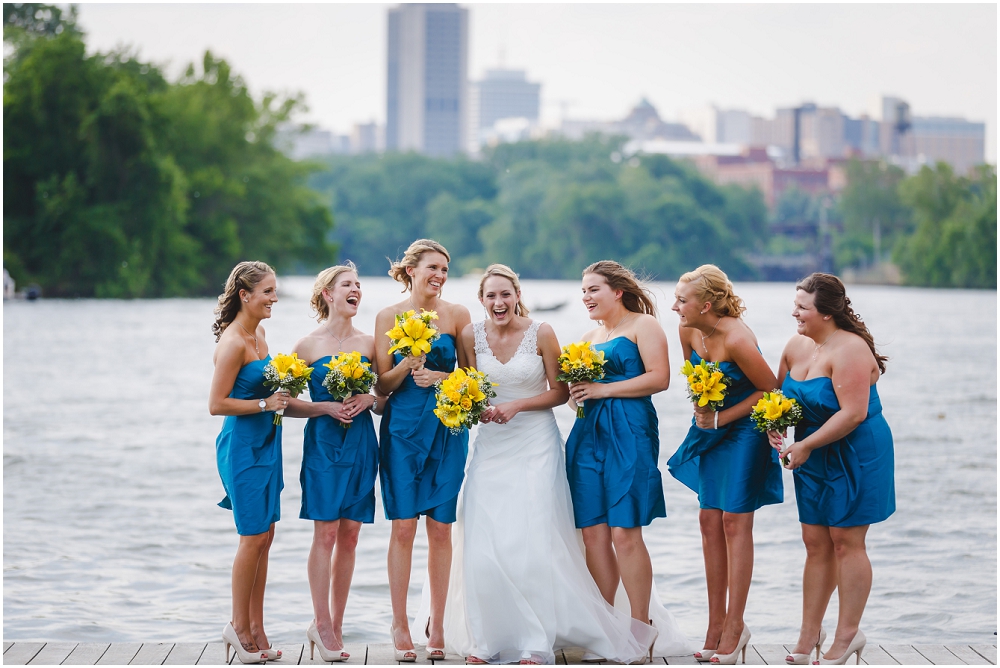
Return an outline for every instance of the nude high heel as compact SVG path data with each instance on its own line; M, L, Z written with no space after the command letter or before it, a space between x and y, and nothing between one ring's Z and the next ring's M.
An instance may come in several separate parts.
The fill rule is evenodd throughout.
M400 650L395 645L394 627L391 624L390 629L390 637L393 645L394 653L394 661L411 663L416 661L417 655L415 649L408 649Z
M804 654L790 653L785 660L786 664L791 665L810 665L811 651ZM815 659L819 661L822 644L826 641L827 636L826 631L821 628L819 634L818 640L815 646Z
M428 654L428 658L432 660L443 660L447 657L444 648L439 648L433 647L428 644L425 647ZM425 636L429 641L429 619L425 628Z
M741 634L740 639L734 652L730 654L721 654L716 652L709 662L714 665L718 664L727 665L735 665L742 650L742 663L746 664L746 653L747 647L751 634L747 626L745 624Z
M638 624L640 627L647 626L652 630L652 635L649 641L647 649L640 659L630 662L630 665L640 665L644 664L648 661L651 663L653 659L653 652L655 643L658 638L659 631L654 627L652 619L649 620L647 625L645 625L640 621L633 619L632 621L633 625Z
M240 640L231 622L225 626L222 635L226 653L226 663L229 664L229 651L231 646L235 650L236 656L240 659L241 663L247 664L252 663L265 663L267 659L263 653L259 651L249 651L244 649Z
M350 658L350 654L342 650L335 650L327 649L323 643L314 619L307 630L307 636L310 646L310 660L314 660L314 653L317 645L318 647L322 662L343 662Z
M813 661L813 665L845 665L847 661L852 654L856 654L856 664L860 664L861 655L866 644L866 637L859 629L846 650L839 658L829 660L822 657L815 661Z

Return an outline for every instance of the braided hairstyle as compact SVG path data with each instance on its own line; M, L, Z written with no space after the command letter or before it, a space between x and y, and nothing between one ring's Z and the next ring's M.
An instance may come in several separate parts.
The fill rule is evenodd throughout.
M873 337L860 315L855 313L846 294L846 289L842 281L834 275L823 273L813 273L796 283L796 289L814 295L814 304L819 314L831 316L837 327L860 336L868 345L882 374L886 371L885 363L889 358L877 352Z
M264 262L258 261L244 261L237 264L231 272L225 284L224 291L218 298L218 304L214 311L215 321L211 327L217 343L228 326L233 322L241 307L240 289L252 293L256 286L268 275L275 275L274 270Z

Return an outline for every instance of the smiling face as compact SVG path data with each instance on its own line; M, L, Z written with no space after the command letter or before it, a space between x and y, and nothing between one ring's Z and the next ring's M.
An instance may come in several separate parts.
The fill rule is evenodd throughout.
M440 296L442 288L448 277L449 264L447 257L440 253L432 251L423 252L416 267L407 267L406 271L412 280L411 292L434 297Z
M495 275L489 277L483 282L481 302L492 322L498 326L503 326L510 322L514 319L516 308L520 295L515 289L512 282L507 278Z
M621 301L622 291L612 289L603 275L596 273L588 273L583 278L582 282L583 302L590 319L606 321L609 319L614 320L618 314L618 310L624 308Z
M830 316L825 316L817 311L815 307L815 294L801 290L797 290L794 302L792 314L797 324L797 333L814 339L825 334L830 322Z
M333 284L323 290L323 299L327 302L330 312L349 318L354 317L357 313L361 298L361 285L357 274L353 271L347 270L338 274Z
M697 298L698 288L693 282L680 281L675 288L675 301L671 308L678 314L681 327L694 327L698 325L705 314L711 311L711 305L707 303L700 303Z
M254 288L252 292L240 289L241 311L254 318L261 320L271 317L271 307L278 299L276 285L276 276L268 272Z

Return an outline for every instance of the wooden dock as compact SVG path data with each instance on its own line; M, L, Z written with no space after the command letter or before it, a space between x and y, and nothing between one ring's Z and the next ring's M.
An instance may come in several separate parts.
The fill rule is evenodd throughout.
M219 665L226 663L223 643L112 643L28 642L15 641L3 643L3 664L10 665ZM944 645L868 644L862 654L862 665L996 665L997 649L995 644L956 644ZM387 665L395 663L391 644L348 644L345 649L352 655L347 664ZM775 644L755 644L747 653L747 665L785 665L784 658L794 646ZM322 664L321 660L310 660L308 645L275 643L283 653L282 659L269 663L281 665ZM566 649L556 653L556 664L580 664L583 650ZM677 657L655 657L654 665L697 665L692 656ZM452 657L442 661L429 661L423 649L418 649L418 664L465 665L464 659Z

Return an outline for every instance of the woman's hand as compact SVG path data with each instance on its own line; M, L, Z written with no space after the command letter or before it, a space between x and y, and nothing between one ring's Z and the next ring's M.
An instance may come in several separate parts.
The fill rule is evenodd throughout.
M494 422L500 424L508 423L521 409L518 401L510 401L491 407L489 414L489 422Z
M583 405L584 400L589 400L606 398L607 394L607 389L606 384L583 381L571 384L570 389L571 396L577 405Z
M797 441L781 454L787 462L784 467L789 470L793 470L804 464L808 459L811 453L812 448L804 445L805 441Z
M770 430L767 432L768 440L771 446L780 452L782 451L784 445L783 440L787 434L787 430L784 432L778 432Z
M372 407L376 398L370 394L358 394L350 397L343 402L343 408L349 418L353 418Z
M348 424L352 423L352 416L346 406L346 402L322 402L327 409L328 414L335 419L343 423Z
M274 412L283 409L287 407L290 395L287 391L279 390L266 399L265 400L265 411L270 411Z
M712 430L716 428L715 426L716 422L715 411L707 406L699 406L695 403L693 404L695 424L698 427L705 430Z
M432 386L437 381L447 377L449 374L443 372L439 372L427 369L422 366L419 368L410 372L415 383L418 387L425 388Z

